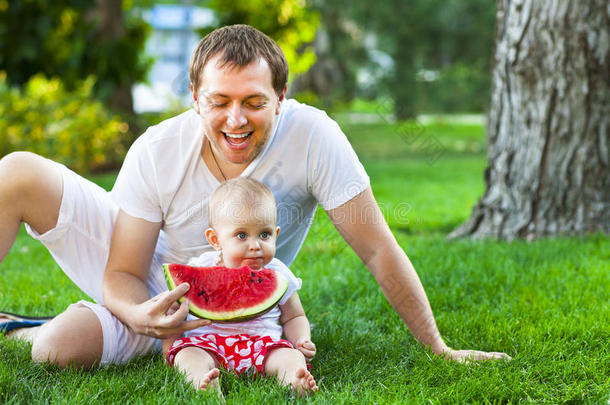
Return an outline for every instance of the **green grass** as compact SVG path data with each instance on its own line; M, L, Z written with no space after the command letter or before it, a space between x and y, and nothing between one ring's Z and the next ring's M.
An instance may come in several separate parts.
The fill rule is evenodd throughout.
M482 126L436 122L423 127L422 136L438 140L442 153L432 153L423 146L407 142L398 132L400 124L379 123L342 125L371 176L374 192L398 240L414 264L425 287L442 334L451 347L503 351L514 357L511 362L492 362L470 365L448 363L422 349L387 303L371 275L340 238L323 212L318 212L308 239L292 268L303 280L301 298L313 326L313 338L319 350L312 369L322 390L307 402L341 404L364 403L502 403L510 402L551 403L581 402L606 404L610 399L610 310L608 300L610 289L610 240L604 235L595 235L584 238L555 238L531 242L447 241L444 235L468 217L471 208L483 191L482 172L485 166ZM129 403L212 403L214 399L188 389L181 375L165 366L160 356L147 356L123 366L114 366L90 372L68 371L29 362L29 345L0 338L0 402L17 403L55 402L62 403L120 402ZM0 308L37 314L56 313L83 296L60 271L46 251L22 232L7 259L0 266ZM222 384L228 403L281 403L295 401L293 396L270 380L239 379L223 373ZM112 186L114 174L93 178L106 187Z

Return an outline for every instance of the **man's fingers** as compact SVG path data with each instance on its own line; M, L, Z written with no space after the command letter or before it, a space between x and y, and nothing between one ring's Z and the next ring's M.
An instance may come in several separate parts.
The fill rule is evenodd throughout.
M182 332L184 332L201 327L206 326L211 324L211 321L207 319L195 319L197 320L185 321L182 327Z
M165 315L169 316L174 314L179 310L181 306L179 303L176 302L175 301L167 311Z
M212 321L205 319L196 319L198 320L184 321L170 327L168 323L165 327L160 327L155 329L155 333L154 337L165 339L170 337L174 335L181 335L185 332L190 330L209 325Z
M166 313L166 315L159 323L159 327L166 329L173 329L181 327L187 316L189 308L188 300L184 299L180 304L177 310L173 313ZM172 306L177 303L173 302Z
M498 352L489 352L475 351L473 356L471 357L475 360L511 360L511 357L504 353Z
M158 307L162 309L162 313L165 313L170 306L180 298L184 296L190 287L188 283L183 283L174 289L170 291L164 293L157 296L157 303Z
M468 364L473 361L498 360L504 360L508 361L513 359L505 353L497 352L487 352L472 350L452 350L447 357L452 360Z
M513 359L508 355L506 353L496 352L495 352L488 353L492 356L488 358L501 360L505 360L509 361Z

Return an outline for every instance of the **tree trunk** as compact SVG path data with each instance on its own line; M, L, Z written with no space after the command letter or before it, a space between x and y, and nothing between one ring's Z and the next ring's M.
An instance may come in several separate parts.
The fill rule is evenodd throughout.
M582 234L599 231L608 233L610 229L610 172L609 168L610 86L610 4L605 0L498 0L495 62L491 108L488 122L488 167L485 172L486 192L474 208L471 218L452 233L449 237L470 236L476 238L489 237L510 240L517 238L531 239L542 236Z
M96 35L104 41L114 41L119 39L126 34L125 30L122 6L122 0L95 0L94 16L99 20L99 26ZM133 83L129 78L126 82L118 83L109 96L107 103L113 109L125 113L129 116L134 116L133 99L131 90ZM113 55L108 57L114 57Z

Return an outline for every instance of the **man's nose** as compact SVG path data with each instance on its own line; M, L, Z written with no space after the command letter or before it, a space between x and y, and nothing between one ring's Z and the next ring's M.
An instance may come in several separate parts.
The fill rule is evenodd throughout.
M247 118L243 113L243 109L240 103L234 103L231 107L228 112L227 123L228 126L235 129L243 127L247 124Z

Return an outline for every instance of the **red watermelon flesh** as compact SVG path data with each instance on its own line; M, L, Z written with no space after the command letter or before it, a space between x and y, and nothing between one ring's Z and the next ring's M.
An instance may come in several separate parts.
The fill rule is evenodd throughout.
M253 270L246 266L239 268L229 268L221 266L205 267L197 267L179 264L163 264L167 283L170 290L185 282L189 283L190 287L187 293L180 301L186 297L189 301L189 311L196 316L220 322L233 322L247 320L265 313L278 303L287 290L288 282L282 275L270 269Z

